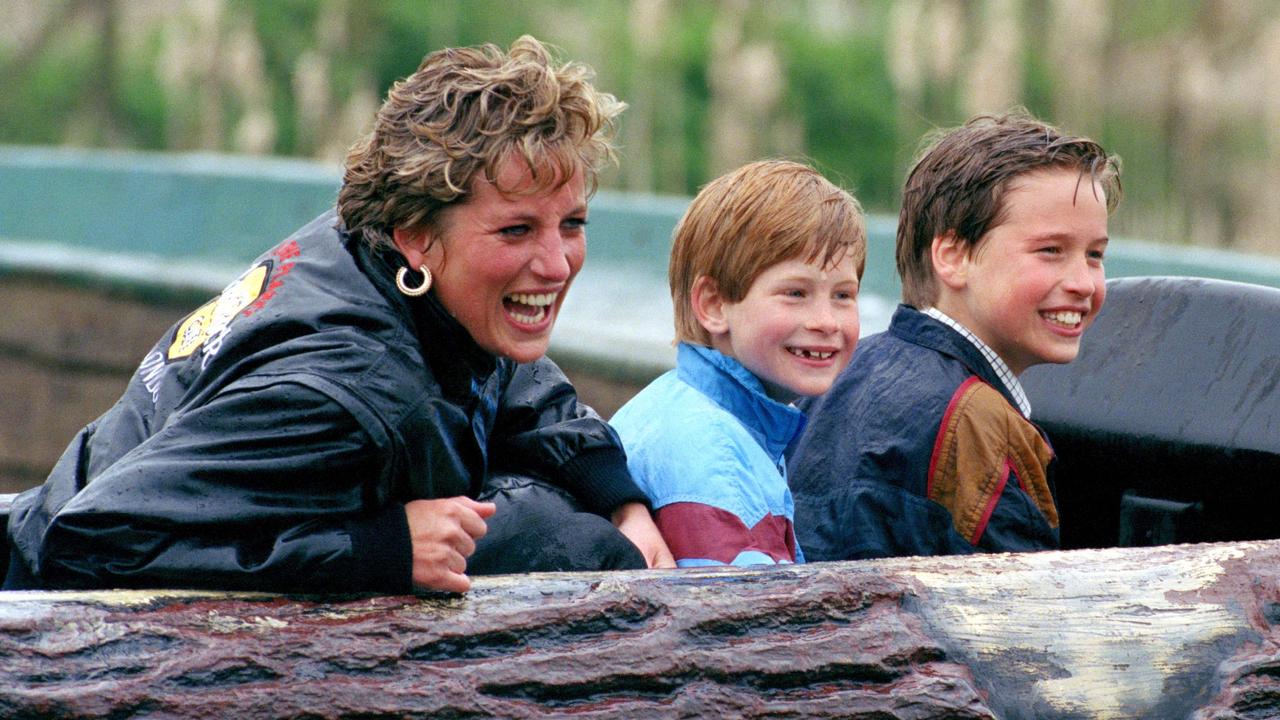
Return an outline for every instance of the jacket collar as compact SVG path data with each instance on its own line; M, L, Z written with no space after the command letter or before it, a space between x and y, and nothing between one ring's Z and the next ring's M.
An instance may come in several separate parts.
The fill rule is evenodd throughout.
M371 248L367 243L353 239L344 229L340 228L342 241L355 256L361 268L397 314L406 319L414 330L424 358L436 379L448 392L453 391L468 395L474 393L473 388L496 370L500 359L479 346L465 329L439 302L434 289L419 298L407 297L396 288L394 278L399 269L408 265L400 252L383 248Z
M974 344L954 329L909 305L900 304L895 311L890 323L889 332L907 342L926 347L953 358L965 365L968 370L1001 393L1013 408L1018 408L1019 404L999 375Z
M741 422L772 458L780 458L786 448L802 431L806 422L804 414L794 406L781 403L768 397L760 380L737 361L710 348L680 342L677 349L677 375L679 379L702 393Z

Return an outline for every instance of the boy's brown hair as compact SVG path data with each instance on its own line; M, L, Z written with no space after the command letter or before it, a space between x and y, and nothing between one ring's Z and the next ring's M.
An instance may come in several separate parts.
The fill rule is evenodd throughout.
M938 291L931 258L932 240L951 231L972 253L983 236L1004 221L1004 196L1012 178L1037 170L1056 168L1075 169L1103 188L1108 212L1114 209L1120 198L1119 159L1088 138L1067 135L1019 110L1001 116L979 115L958 128L936 131L925 138L924 146L906 180L897 229L896 261L903 288L903 302L922 309L936 302Z
M847 191L841 190L808 165L786 160L768 160L749 163L706 184L694 199L675 229L668 274L675 314L676 340L710 347L712 340L693 312L691 294L696 279L705 275L715 282L718 292L729 302L741 302L757 277L772 265L799 257L827 268L840 262L851 252L861 280L865 263L866 243L865 223L860 205Z

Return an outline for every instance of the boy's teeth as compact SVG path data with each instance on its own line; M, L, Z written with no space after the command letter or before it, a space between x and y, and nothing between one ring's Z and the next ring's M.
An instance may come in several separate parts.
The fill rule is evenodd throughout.
M1063 311L1059 312L1042 313L1042 315L1048 320L1057 324L1073 327L1079 324L1082 318L1082 313L1075 311Z
M824 360L830 358L835 352L822 352L810 351L805 349L795 348L789 348L790 352L806 359L820 359Z

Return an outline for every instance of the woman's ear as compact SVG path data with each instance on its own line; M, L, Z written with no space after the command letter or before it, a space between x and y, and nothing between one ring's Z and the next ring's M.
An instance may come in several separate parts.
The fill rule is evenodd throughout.
M398 227L393 230L392 237L395 245L405 258L409 267L415 269L425 264L430 265L428 261L428 254L433 245L431 233L426 229L413 230Z
M935 236L931 246L931 260L934 272L940 283L951 290L960 290L966 286L971 247L961 241L953 229L945 233Z
M718 289L718 285L715 280L704 274L696 278L691 289L690 297L693 313L698 322L713 338L728 332L728 325L724 311L725 299Z

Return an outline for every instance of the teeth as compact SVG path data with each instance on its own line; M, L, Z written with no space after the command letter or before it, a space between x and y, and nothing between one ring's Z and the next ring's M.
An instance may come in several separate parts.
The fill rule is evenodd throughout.
M530 325L536 324L544 320L548 314L548 309L544 306L537 308L536 312L532 315L528 315L517 313L510 313L509 317L520 323Z
M1063 311L1059 312L1042 313L1043 317L1053 323L1065 326L1072 327L1080 324L1082 317L1082 313L1077 311Z
M530 294L520 293L508 295L504 299L514 303L535 306L548 306L554 303L558 293Z
M803 358L810 359L817 359L824 360L833 356L835 352L820 352L797 348L788 348L788 351Z
M517 322L529 325L540 323L547 317L550 308L556 300L558 293L553 292L540 294L515 293L504 296L504 301L522 308L511 308L510 316Z

